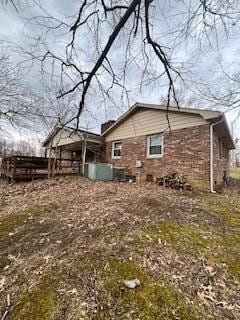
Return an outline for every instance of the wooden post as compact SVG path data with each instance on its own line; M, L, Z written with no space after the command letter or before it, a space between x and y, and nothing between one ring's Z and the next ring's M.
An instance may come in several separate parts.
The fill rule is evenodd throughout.
M51 168L52 164L51 161L52 147L52 141L51 141L49 150L48 161L48 179L51 179Z
M86 149L87 145L85 137L84 138L83 143L82 158L82 174L84 177L85 170L86 154Z
M57 165L57 158L58 152L58 148L56 145L55 151L55 155L53 160L52 171L52 177L55 178L56 169Z

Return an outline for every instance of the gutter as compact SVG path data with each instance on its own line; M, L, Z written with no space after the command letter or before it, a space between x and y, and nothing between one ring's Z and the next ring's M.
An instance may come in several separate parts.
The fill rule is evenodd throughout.
M216 191L214 189L214 185L213 168L213 127L218 124L223 122L224 120L223 116L222 119L219 121L210 125L210 192L212 193L216 193Z

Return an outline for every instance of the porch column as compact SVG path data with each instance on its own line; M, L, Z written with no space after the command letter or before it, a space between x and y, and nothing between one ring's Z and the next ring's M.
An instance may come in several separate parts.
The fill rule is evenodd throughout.
M82 173L84 177L85 169L86 155L86 151L87 143L85 138L84 137L83 143L82 158Z

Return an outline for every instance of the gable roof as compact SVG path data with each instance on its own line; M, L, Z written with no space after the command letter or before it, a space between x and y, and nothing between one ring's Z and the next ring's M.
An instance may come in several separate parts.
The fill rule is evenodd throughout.
M47 146L47 145L56 135L60 130L64 130L69 131L69 136L72 133L77 132L75 133L86 134L87 136L87 138L93 138L99 140L100 140L100 135L89 131L78 129L73 129L75 128L64 126L66 127L56 126L53 129L46 138L43 142L42 145L43 147Z
M205 120L209 122L213 123L222 119L222 125L227 135L227 139L231 148L234 149L235 147L226 119L223 113L219 111L208 110L204 109L183 108L179 108L170 106L168 109L168 111L189 114L194 114L199 115ZM166 105L147 104L143 103L139 103L137 102L126 112L112 125L105 131L103 133L101 136L104 137L106 136L113 131L121 124L130 117L141 108L167 111Z

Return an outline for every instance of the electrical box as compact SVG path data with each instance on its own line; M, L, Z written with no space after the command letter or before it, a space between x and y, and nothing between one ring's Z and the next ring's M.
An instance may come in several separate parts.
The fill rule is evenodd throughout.
M142 161L141 160L137 160L136 163L136 168L141 168L142 166Z

